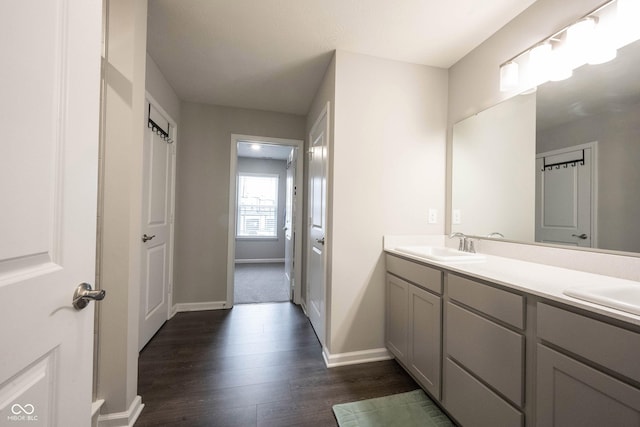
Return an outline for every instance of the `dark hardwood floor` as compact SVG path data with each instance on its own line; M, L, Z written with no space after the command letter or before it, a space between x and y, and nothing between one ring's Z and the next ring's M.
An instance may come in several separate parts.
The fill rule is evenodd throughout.
M232 310L180 313L166 323L139 355L139 392L145 406L136 426L289 426L337 426L331 405L415 390L418 386L394 360L326 369L319 344L307 318L298 306L288 303L236 305Z

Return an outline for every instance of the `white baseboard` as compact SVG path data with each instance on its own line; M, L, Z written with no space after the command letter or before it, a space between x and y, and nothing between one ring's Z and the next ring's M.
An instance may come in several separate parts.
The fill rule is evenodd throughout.
M93 427L98 427L98 418L100 414L100 410L105 402L104 399L98 399L92 403L91 412L91 420L92 418L91 425Z
M279 258L275 259L236 259L235 262L236 264L255 263L281 263L285 262L285 258Z
M329 368L348 365L359 364L393 359L393 355L385 348L381 348L359 351L335 354L331 354L325 346L322 352L326 366Z
M135 397L128 410L123 412L107 414L102 414L98 416L98 427L133 427L144 407L141 397L139 395Z
M212 310L218 310L223 309L230 308L226 301L212 301L210 302L186 303L181 303L175 304L173 309L176 313L181 312L201 311Z

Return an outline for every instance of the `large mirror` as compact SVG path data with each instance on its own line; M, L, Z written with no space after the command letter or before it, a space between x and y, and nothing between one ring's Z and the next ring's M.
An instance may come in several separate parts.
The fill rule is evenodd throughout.
M619 49L616 59L604 64L583 66L574 71L573 77L559 82L549 82L539 86L535 93L517 96L456 124L453 131L452 168L452 230L475 236L486 236L494 232L501 233L506 240L567 245L597 249L640 253L640 119L640 41Z

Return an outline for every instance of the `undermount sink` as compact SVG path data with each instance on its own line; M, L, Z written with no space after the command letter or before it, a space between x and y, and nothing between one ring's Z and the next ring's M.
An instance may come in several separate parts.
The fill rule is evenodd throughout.
M443 247L421 246L408 246L402 247L395 248L396 251L407 254L437 261L446 262L458 262L477 261L486 259L483 255L475 253L464 252L449 248Z
M630 285L624 285L582 287L570 288L563 291L563 294L576 298L597 304L616 309L637 315L640 315L640 285L629 284Z

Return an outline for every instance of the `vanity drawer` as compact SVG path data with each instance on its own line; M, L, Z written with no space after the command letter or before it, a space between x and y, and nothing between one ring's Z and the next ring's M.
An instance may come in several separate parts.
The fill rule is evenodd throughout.
M391 273L413 283L421 286L438 294L442 294L442 272L432 268L391 255L386 255L386 270Z
M448 274L447 278L448 288L448 294L450 298L484 313L490 316L523 330L525 325L524 314L524 297L520 295L499 289L471 280L452 274Z
M524 403L524 351L525 343L524 336L453 304L447 302L446 326L446 337L447 353L460 364L501 393L515 404L522 407Z
M513 407L465 371L454 362L447 358L445 362L445 373L444 404L447 409L460 425L467 426L490 427L501 426L505 427L518 426L524 426L524 414Z
M640 333L638 333L562 309L542 303L537 303L537 334L538 338L554 344L636 381L640 381L640 363L638 362L640 353Z

